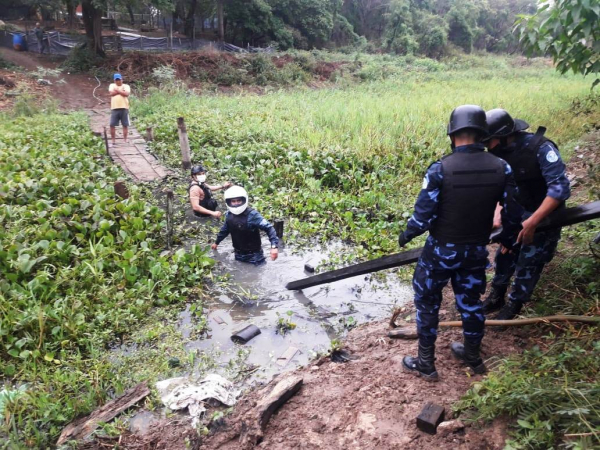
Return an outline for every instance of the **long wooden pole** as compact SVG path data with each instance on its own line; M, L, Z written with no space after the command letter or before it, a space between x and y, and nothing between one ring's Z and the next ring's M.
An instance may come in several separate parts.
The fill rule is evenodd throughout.
M418 261L423 248L418 248L412 250L387 256L306 278L288 283L285 287L290 290L297 290L337 281L352 277L387 269L407 265ZM600 217L600 200L590 203L571 208L556 211L537 228L536 232L544 231L549 229L562 227L579 223Z

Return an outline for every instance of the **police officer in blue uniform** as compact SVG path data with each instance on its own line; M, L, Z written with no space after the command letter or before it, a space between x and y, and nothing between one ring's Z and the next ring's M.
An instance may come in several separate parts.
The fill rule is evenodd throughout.
M498 239L508 245L513 245L523 211L515 199L516 185L509 165L486 151L481 141L488 133L485 111L474 105L458 106L452 113L447 131L452 143L452 153L428 167L415 207L414 213L407 223L407 229L399 235L399 246L403 247L414 238L429 230L429 235L414 273L413 281L414 299L417 311L416 321L419 340L417 357L406 356L403 360L404 369L435 382L439 377L434 364L435 345L439 320L439 310L442 299L442 290L450 279L463 324L464 344L452 343L452 353L477 373L484 373L486 369L480 355L480 347L484 332L484 317L480 297L485 292L487 259L487 248L492 230L495 207L499 203L503 204L502 216L505 226Z
M278 248L279 240L272 224L262 217L258 211L248 207L248 195L245 189L239 186L234 186L225 191L225 199L228 210L224 223L218 234L215 242L211 247L215 251L219 244L231 233L236 260L257 265L265 264L265 257L263 253L260 232L265 231L271 244L270 256L272 260L276 260L278 256Z
M529 301L544 267L554 256L561 233L560 228L536 233L536 228L542 220L555 210L564 208L564 201L570 197L570 183L566 175L566 169L556 145L544 136L545 128L540 126L535 134L524 131L530 126L524 121L512 118L508 112L502 109L494 109L486 113L490 134L486 143L490 152L508 162L512 168L519 191L518 199L524 208L522 228L518 236L517 243L520 247L510 248L500 245L495 260L496 270L489 295L484 302L484 313L488 313L501 309L496 319L503 320L512 319L521 311L523 304ZM505 296L513 273L514 278L509 296L509 302L505 304ZM498 216L495 225L501 225Z

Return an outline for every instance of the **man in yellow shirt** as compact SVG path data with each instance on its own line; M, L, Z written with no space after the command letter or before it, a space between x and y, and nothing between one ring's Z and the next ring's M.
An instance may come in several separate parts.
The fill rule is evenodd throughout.
M115 127L121 123L123 127L123 138L125 143L127 143L129 120L129 102L128 98L130 94L130 89L129 85L123 83L121 74L117 73L114 76L114 83L110 84L109 88L109 92L111 96L111 110L110 129L112 141L112 144L115 145L115 139L116 132Z

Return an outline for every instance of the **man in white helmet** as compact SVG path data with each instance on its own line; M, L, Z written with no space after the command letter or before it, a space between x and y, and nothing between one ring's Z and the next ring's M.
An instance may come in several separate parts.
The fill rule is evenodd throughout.
M248 195L245 189L239 186L233 186L226 191L224 195L228 210L224 223L218 234L215 243L210 247L215 251L219 244L231 233L236 260L257 265L265 263L265 257L262 248L260 230L265 231L271 243L271 259L276 260L278 256L278 247L279 241L274 228L267 220L262 217L258 211L248 207Z

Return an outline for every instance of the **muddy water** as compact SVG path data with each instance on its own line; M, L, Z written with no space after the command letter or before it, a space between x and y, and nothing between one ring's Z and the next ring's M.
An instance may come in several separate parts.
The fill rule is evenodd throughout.
M277 373L290 370L309 361L318 352L326 352L330 347L331 340L340 337L355 324L389 317L393 309L412 300L412 290L409 284L402 283L392 274L384 283L365 275L299 291L287 291L284 286L287 282L312 275L304 271L305 262L315 266L327 258L330 252L343 252L349 250L340 243L332 244L325 248L315 248L305 251L296 251L290 247L280 249L278 259L259 267L235 261L230 238L227 238L212 255L218 261L217 270L231 275L222 292L207 303L209 333L207 337L190 343L187 348L210 353L222 366L239 356L240 348L249 353L246 362L252 370L251 381L267 380ZM230 338L236 332L253 323L261 330L261 334L242 346L233 343ZM193 317L188 308L180 315L180 324L183 334L188 338L194 325ZM290 319L297 327L284 334L277 331L279 318ZM269 254L268 240L263 236L263 246L265 254ZM284 357L293 353L298 350L291 359Z

